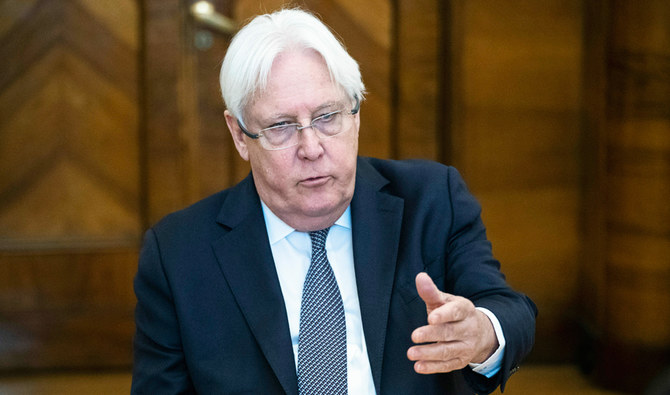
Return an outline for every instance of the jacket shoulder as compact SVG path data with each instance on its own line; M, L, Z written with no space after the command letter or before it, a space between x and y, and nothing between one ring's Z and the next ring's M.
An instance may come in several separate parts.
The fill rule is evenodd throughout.
M449 189L449 185L455 182L460 183L462 179L459 173L454 167L445 165L434 161L420 159L404 160L387 160L372 158L363 158L362 161L368 165L388 181L385 190L393 194L403 197L407 197L419 193L445 191Z
M213 222L226 197L228 190L223 190L194 203L186 207L166 215L155 224L153 226L154 229L163 229L188 226L187 224L193 224L205 220L209 220Z
M257 195L250 175L236 185L209 196L182 209L167 215L159 221L152 227L155 229L161 229L173 227L196 226L205 223L211 226L217 225L227 225L221 220L230 217L238 217L243 216L254 206Z

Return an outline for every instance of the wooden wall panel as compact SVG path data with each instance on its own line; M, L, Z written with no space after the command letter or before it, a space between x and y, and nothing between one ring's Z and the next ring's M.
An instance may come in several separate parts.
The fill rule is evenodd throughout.
M183 89L193 89L184 85L179 85L184 74L184 65L188 63L184 58L185 45L184 30L187 14L180 1L155 1L147 0L142 3L144 16L143 31L144 48L142 65L145 76L142 95L145 115L143 120L146 170L146 178L145 183L147 220L145 227L154 223L168 213L183 207L190 202L196 199L190 183L189 160L185 155L191 148L188 137L184 135L184 125L193 125L185 120L184 101L192 105L193 98L187 99Z
M597 329L595 378L609 387L635 392L644 387L670 360L670 252L670 149L670 6L667 2L650 0L631 2L613 0L601 5L609 16L609 28L601 42L606 55L602 61L606 70L606 88L601 100L604 118L598 144L605 153L598 179L605 194L603 215L599 218L604 235L602 267L603 274L599 292L606 296L597 307L603 312L594 322Z
M0 371L17 371L27 369L57 369L126 368L130 366L132 357L131 342L134 326L133 310L135 299L132 290L132 279L136 270L137 248L97 248L92 250L58 250L23 252L0 251L0 306L2 319L0 323Z
M442 148L439 144L449 132L446 124L438 124L442 119L441 96L446 95L447 91L442 91L441 79L442 63L449 59L447 54L440 53L441 37L440 23L450 23L446 20L441 21L440 2L431 0L396 1L397 5L394 30L395 48L392 60L395 66L395 74L393 80L395 87L392 110L392 127L393 157L401 159L412 158L419 158L437 160L441 159Z
M538 360L570 360L576 336L575 295L578 289L579 260L580 174L580 146L581 28L581 6L579 1L550 1L541 3L529 0L505 1L452 1L453 94L452 137L452 161L462 172L471 189L481 202L489 236L511 284L531 296L537 302L540 312L536 346L533 354Z
M224 108L220 94L218 74L223 55L230 39L229 35L218 32L196 22L189 13L190 3L179 0L145 0L143 4L145 16L144 34L145 44L143 68L146 75L143 107L145 111L146 141L146 203L147 217L146 226L152 225L166 214L175 211L237 182L248 174L250 166L239 158L228 132L223 115ZM212 1L218 12L229 13L232 2L225 0Z
M606 259L607 238L605 222L607 208L607 188L604 178L607 166L606 162L607 156L606 144L607 134L606 117L607 109L607 36L609 32L610 12L607 0L589 1L584 8L584 27L583 98L584 118L582 142L582 223L583 235L580 259L581 265L581 276L579 294L580 301L579 313L583 322L584 344L590 344L580 350L580 359L584 370L594 369L594 346L605 322L606 312L602 306L607 304L606 282L607 272L605 263Z
M129 366L131 352L133 295L132 281L142 226L138 83L139 17L135 1L0 1L0 174L0 365L1 369L107 366Z
M198 134L196 174L199 179L199 196L207 196L235 183L247 176L250 170L250 166L240 158L228 131L223 114L225 109L223 103L218 78L222 60L230 40L230 36L208 30L194 23L188 30L187 34L191 42L188 48L194 63L194 73L196 80L193 85L197 90L197 126ZM218 12L224 15L232 15L233 2L225 0L219 0L213 2ZM205 46L195 44L194 40L205 41Z
M2 58L14 60L2 63L0 86L0 129L3 143L0 148L0 243L51 243L75 239L85 242L119 240L134 243L140 230L137 107L136 47L118 38L114 30L99 29L84 3L72 2L36 2L20 21L5 31L0 48Z

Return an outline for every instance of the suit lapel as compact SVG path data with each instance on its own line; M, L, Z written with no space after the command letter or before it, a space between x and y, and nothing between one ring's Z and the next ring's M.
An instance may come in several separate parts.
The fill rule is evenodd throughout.
M224 276L249 326L266 358L286 393L297 394L297 379L285 306L274 264L259 199L254 187L250 176L233 189L224 204L217 221L231 230L212 245Z
M368 163L359 159L357 171L356 190L351 204L354 259L358 293L365 338L374 381L377 393L380 393L381 373L386 331L395 271L403 209L403 200L397 197L379 191L389 181L384 178Z

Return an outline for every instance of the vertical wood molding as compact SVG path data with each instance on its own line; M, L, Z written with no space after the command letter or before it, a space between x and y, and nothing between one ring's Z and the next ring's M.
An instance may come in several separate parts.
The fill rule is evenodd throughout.
M396 145L393 150L399 159L410 158L438 159L438 133L448 133L448 130L438 130L440 95L440 63L444 58L439 52L441 48L440 34L441 30L440 23L446 23L440 20L439 2L434 0L398 0L396 26L397 32L393 38L399 40L396 44L397 50L394 56L394 62L397 62L397 107L395 111Z
M453 86L455 82L456 73L454 69L454 56L458 49L453 39L454 22L453 13L454 1L438 1L438 33L437 56L437 91L435 132L436 138L435 159L444 164L452 164L454 159L453 144L453 129L455 108Z
M194 167L198 180L194 185L197 199L211 194L236 183L248 175L250 167L239 155L234 145L223 116L225 108L221 95L219 80L219 73L221 64L232 36L211 30L192 21L188 25L187 41L189 41L187 49L195 69L190 75L185 75L184 79L194 90L196 101L192 107L198 123L194 126L197 131L194 141L196 148L194 152ZM231 17L240 23L245 20L234 16L234 10L237 2L229 0L216 0L212 2L218 12ZM209 37L210 43L204 47L197 47L193 41Z
M248 166L237 154L227 129L223 115L225 108L221 98L218 80L218 71L230 38L198 24L188 13L188 2L181 0L144 0L144 118L146 227L153 224L163 216L231 185L248 174ZM233 5L227 0L214 1L217 11L229 12ZM195 42L197 35L210 39L209 47L197 48Z
M586 1L583 6L584 18L584 61L582 66L583 82L583 103L584 113L582 126L581 157L582 176L581 180L580 231L583 236L580 252L580 312L584 341L579 352L580 362L585 370L592 370L594 362L594 342L601 337L606 321L604 305L607 299L606 269L605 256L607 246L606 227L606 208L607 184L606 180L607 146L607 45L610 17L609 0Z
M462 61L464 56L463 47L465 36L465 0L452 0L441 2L442 14L446 19L441 22L447 27L442 26L442 49L449 52L445 60L446 64L442 68L442 78L445 97L442 102L446 108L442 108L447 123L443 126L448 132L442 147L442 157L449 160L446 163L463 170L465 165L464 99L463 84L464 75Z
M143 54L144 84L145 141L146 211L146 226L154 223L164 215L182 207L188 199L188 172L184 158L185 144L180 135L180 128L183 121L180 106L180 77L183 55L183 38L181 0L144 0L142 4L144 8Z
M400 4L401 0L390 0L391 7L390 34L391 44L389 50L389 59L390 63L389 72L389 98L388 102L389 108L389 128L388 132L389 150L389 158L395 159L399 158L399 123L400 115L402 110L401 106L399 81L400 77L400 63L399 56L401 52L399 34L400 36L400 23L401 19L400 12Z

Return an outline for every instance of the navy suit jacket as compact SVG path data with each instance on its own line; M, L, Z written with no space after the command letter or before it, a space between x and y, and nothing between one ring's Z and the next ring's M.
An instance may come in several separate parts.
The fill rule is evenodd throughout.
M489 393L506 381L533 344L536 309L531 300L509 288L492 253L480 216L480 208L455 169L428 161L391 161L359 157L354 195L351 203L354 261L363 326L375 387L378 394L454 394ZM181 393L226 394L297 394L297 379L287 317L269 243L259 198L251 175L237 185L166 217L146 233L134 285L137 298L132 393L163 394ZM490 379L466 369L446 374L418 375L405 354L412 343L409 335L416 328L426 324L426 307L416 292L415 277L420 271L426 271L443 291L469 298L475 305L489 308L499 319L507 342L501 372Z

